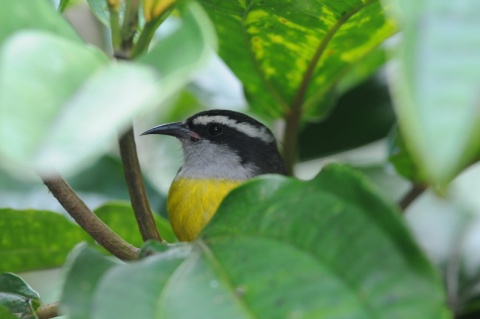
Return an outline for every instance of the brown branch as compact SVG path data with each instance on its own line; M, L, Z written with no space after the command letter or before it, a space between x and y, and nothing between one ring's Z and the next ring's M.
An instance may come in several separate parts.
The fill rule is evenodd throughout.
M132 205L139 228L141 234L144 241L151 239L164 242L159 233L150 207L143 180L136 150L136 146L134 136L133 129L129 129L119 140L120 151L125 177Z
M137 153L133 130L132 126L124 135L119 138L119 146L123 167L131 202L140 232L144 241L153 239L159 241L164 242L158 231L150 206L142 176ZM139 0L126 0L126 8L122 30L121 48L113 53L116 59L129 60L131 59L134 37L137 31L138 25L138 18ZM144 42L145 47L140 48L139 52L144 49L148 48L148 42Z
M123 260L134 260L139 258L139 249L133 246L124 240L95 215L78 196L64 179L59 176L55 178L42 178L45 184L53 195L76 222L102 246L114 255Z
M47 319L56 317L60 316L59 311L58 313L59 304L58 302L54 302L56 303L43 304L36 310L36 314L38 318L39 319Z
M302 112L302 108L306 97L307 91L316 67L327 47L330 41L345 22L356 13L365 7L377 1L375 0L370 0L344 14L328 31L320 42L306 70L292 103L289 111L286 115L286 124L284 132L284 140L283 157L288 175L293 175L293 166L295 161L297 144L298 130L300 123Z
M422 184L413 184L411 188L408 191L401 199L398 204L402 211L403 213L409 207L411 203L421 195L427 188L428 187Z

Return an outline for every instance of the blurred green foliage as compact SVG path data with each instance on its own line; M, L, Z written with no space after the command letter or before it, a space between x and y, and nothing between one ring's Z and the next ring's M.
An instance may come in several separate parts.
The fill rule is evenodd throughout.
M148 50L131 61L111 61L109 55L85 43L60 13L76 9L67 1L60 1L55 9L48 0L10 0L0 11L0 257L0 270L15 272L61 266L75 245L83 241L94 246L93 239L44 198L51 197L34 174L60 170L96 213L130 244L143 246L130 205L117 200L129 200L120 161L114 154L117 137L138 117L137 128L181 119L210 106L211 94L246 99L249 113L268 122L276 132L293 108L300 108L300 132L284 130L283 134L297 134L299 162L340 158L348 150L361 151L366 144L381 140L375 162L367 167L356 157L342 157L363 172L340 165L326 166L314 180L304 183L290 178L268 177L248 183L231 193L197 242L165 245L152 257L156 244L146 244L141 260L127 265L83 244L70 253L61 303L70 318L112 317L173 318L183 317L236 318L252 317L371 318L478 318L478 289L480 262L475 256L480 244L476 231L479 218L477 167L468 167L479 158L480 142L477 83L480 78L479 1L415 0L328 0L228 1L214 0L180 1L174 14L159 28ZM165 216L166 188L181 160L171 143L137 141L153 209ZM217 44L219 56L232 73L226 83L235 78L241 82L244 92L208 92L195 74L208 64ZM417 184L441 186L444 198L427 191L409 209L405 223L394 203L407 186ZM87 5L108 30L111 21L106 0L91 0ZM158 229L169 243L176 242L167 221L156 215ZM154 31L139 9L138 33ZM11 317L8 298L0 298L0 317ZM35 316L30 306L20 311L25 316ZM121 1L120 20L124 18L125 2ZM19 283L14 293L25 288ZM0 297L6 286L0 283Z

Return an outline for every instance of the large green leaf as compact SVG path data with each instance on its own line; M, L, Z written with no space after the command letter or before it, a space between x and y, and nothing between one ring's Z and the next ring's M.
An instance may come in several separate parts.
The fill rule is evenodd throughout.
M39 295L28 284L15 274L9 273L0 274L0 305L5 306L12 314L16 314L19 318L30 319L36 319L35 310L42 304Z
M107 57L98 50L45 33L29 31L17 33L4 44L0 53L0 133L1 139L8 142L0 144L0 154L15 164L31 162L38 154L45 151L46 146L54 142L46 137L68 114L60 113L63 104L75 102L79 99L71 99L81 84L108 62ZM65 141L65 131L51 138L63 140L67 144L72 141ZM79 126L85 127L86 122L79 122ZM80 145L71 146L79 149ZM57 162L60 157L57 152Z
M93 298L93 292L95 291L98 281L107 270L121 262L110 258L104 258L100 253L93 249L87 247L81 243L69 256L69 260L72 264L67 266L66 276L69 278L64 284L61 299L61 304L62 312L68 313L69 319L90 319L89 314L91 310ZM92 265L85 268L86 264Z
M1 303L0 306L0 318L5 319L18 319L18 317L12 314L8 307L4 306Z
M0 11L0 47L5 40L16 32L24 30L32 29L50 32L77 42L83 41L74 30L55 10L52 4L47 0L8 0L2 2L2 8Z
M241 186L228 196L211 222L201 234L201 238L191 244L176 245L164 252L129 265L119 265L108 269L95 290L91 318L269 318L385 318L392 319L416 318L429 319L450 318L444 300L444 292L439 278L408 232L395 206L380 198L365 179L351 169L344 166L333 165L324 169L317 178L309 182L303 182L283 177L264 177ZM80 260L78 267L92 265L89 260Z
M65 174L77 172L109 149L117 134L131 124L132 118L141 111L163 102L188 82L190 74L202 65L208 54L208 43L214 35L200 6L193 4L183 6L184 18L179 27L171 36L158 42L151 52L139 58L144 65L133 63L109 63L106 55L90 47L45 33L30 31L16 34L10 38L0 51L0 138L8 142L0 144L0 155L6 159L2 164L14 167L22 164L18 172L33 168L47 174L52 167Z
M167 281L187 254L191 251L190 247L177 247L166 254L159 255L149 258L145 263L133 263L129 267L117 266L114 261L106 259L90 248L81 245L70 255L71 261L66 270L67 279L64 286L62 296L62 307L67 315L73 319L93 318L94 305L102 305L103 303L114 304L118 311L124 313L131 318L153 318L152 303ZM105 295L98 295L98 287L107 276L117 282L117 288L110 285L109 289L114 289ZM123 289L127 281L131 287L123 292L127 295L131 295L138 303L122 302L116 298L115 289ZM97 318L109 318L110 314L108 309L103 308L97 311ZM153 274L150 270L152 266L162 267L162 273ZM87 287L79 292L78 287L82 285ZM139 295L142 298L136 299Z
M0 272L7 271L19 272L37 269L44 269L59 266L63 264L67 255L75 245L84 241L90 243L94 242L92 238L76 224L68 220L65 216L49 211L26 210L0 209L0 259ZM125 202L110 202L98 208L94 211L98 216L104 222L124 239L135 246L141 246L143 242L131 206ZM175 242L176 239L168 222L158 215L154 215L157 226L163 238L169 242Z
M42 171L47 172L53 167L60 170L72 171L88 164L91 159L108 149L112 140L117 137L118 129L125 127L142 107L152 106L158 99L158 76L155 71L147 67L125 63L109 64L106 55L92 48L43 33L31 32L17 34L4 46L0 56L0 137L8 142L0 145L0 152L12 162L29 167L33 166Z
M355 148L380 139L385 137L391 129L395 121L395 116L386 83L378 79L373 78L363 83L341 96L336 103L334 108L329 116L325 120L318 123L306 123L302 129L298 139L300 160L307 160L333 154Z
M283 0L269 1L246 1L200 0L214 22L220 41L220 55L242 82L251 105L258 111L275 117L284 116L294 103L299 103L297 94L303 87L306 91L305 99L301 101L304 111L312 116L321 117L327 113L329 103L324 102L325 97L344 74L354 65L392 34L395 30L391 22L385 20L380 3L375 0L322 1L318 0L296 1Z
M480 104L478 96L478 84L480 80L480 39L477 35L480 28L480 21L477 14L480 10L480 2L474 0L462 1L436 0L420 1L412 0L390 1L396 5L396 13L403 31L402 44L397 51L399 66L393 73L393 90L402 131L413 156L432 182L447 183L480 152L480 115L478 111Z
M55 267L63 264L68 253L76 244L82 241L88 241L93 242L89 236L78 226L70 221L60 214L48 211L41 211L27 210L19 211L11 209L0 209L0 258L0 272L7 271L17 272Z

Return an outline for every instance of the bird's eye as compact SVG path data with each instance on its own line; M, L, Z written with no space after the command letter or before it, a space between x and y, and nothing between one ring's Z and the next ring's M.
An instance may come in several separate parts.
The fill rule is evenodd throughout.
M220 124L212 123L207 128L208 134L213 137L214 137L218 136L222 134L223 130L222 126Z

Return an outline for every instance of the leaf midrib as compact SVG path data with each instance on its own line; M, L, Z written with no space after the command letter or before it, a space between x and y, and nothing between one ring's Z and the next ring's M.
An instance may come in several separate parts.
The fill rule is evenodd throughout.
M327 262L318 255L314 254L302 247L291 242L286 241L280 238L266 236L266 235L261 233L255 232L257 233L249 233L248 235L240 234L229 234L220 236L210 237L209 240L215 240L223 238L229 239L233 236L238 237L245 237L250 239L255 238L273 241L275 241L284 245L287 245L299 252L304 254L315 260L325 266L338 280L344 284L344 286L349 288L349 289L359 302L359 304L364 305L363 309L364 309L368 319L378 318L375 312L368 302L364 299L360 297L359 288L353 283L346 280L342 274L337 271L335 267L331 266L331 264ZM223 272L226 277L226 273L223 270ZM212 258L216 258L213 255L212 253Z
M252 1L244 10L242 18L242 32L244 42L255 69L258 75L270 93L272 97L280 103L285 110L293 108L301 108L304 102L308 87L311 81L315 68L322 57L331 40L333 39L336 33L351 17L364 8L378 1L379 0L370 0L360 4L344 14L335 24L328 29L325 35L319 43L315 52L302 78L302 81L297 89L297 92L293 100L290 105L278 93L274 86L266 79L257 61L254 56L249 43L249 38L245 28L245 21L248 14L257 1Z

